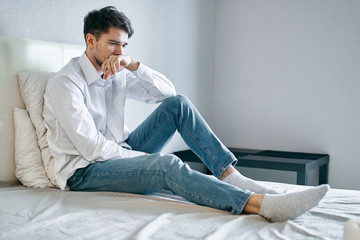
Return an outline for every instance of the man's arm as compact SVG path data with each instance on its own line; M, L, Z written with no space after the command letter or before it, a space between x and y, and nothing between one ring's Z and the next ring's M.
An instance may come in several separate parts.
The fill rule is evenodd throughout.
M168 97L176 95L176 91L174 86L172 82L162 74L153 70L136 60L131 56L119 55L112 55L104 61L101 67L104 73L104 79L106 79L110 76L115 74L125 68L130 71L127 75L127 96L133 99L141 101L149 102L153 103L162 101Z
M148 67L142 63L141 63L136 71L130 72L127 73L127 80L126 91L127 97L137 100L142 101L149 103L155 103L160 102L169 97L176 95L176 91L174 86L172 82L168 78L162 74Z

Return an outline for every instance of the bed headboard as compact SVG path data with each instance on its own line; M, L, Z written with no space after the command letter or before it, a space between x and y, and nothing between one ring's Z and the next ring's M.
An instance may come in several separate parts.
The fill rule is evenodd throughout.
M15 165L14 154L15 150L14 145L14 134L13 107L25 108L19 91L18 82L16 74L21 71L30 70L38 70L56 72L73 57L80 56L85 49L85 45L79 45L59 43L36 40L13 38L0 36L0 154L0 181L15 181Z

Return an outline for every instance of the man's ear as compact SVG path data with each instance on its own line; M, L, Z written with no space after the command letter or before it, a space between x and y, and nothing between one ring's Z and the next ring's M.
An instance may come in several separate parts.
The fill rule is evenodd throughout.
M86 35L86 39L87 47L90 48L94 48L96 41L96 39L94 35L89 33Z

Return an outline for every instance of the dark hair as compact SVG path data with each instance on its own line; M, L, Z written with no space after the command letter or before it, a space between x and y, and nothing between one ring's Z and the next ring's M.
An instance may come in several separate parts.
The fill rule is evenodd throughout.
M127 31L129 39L133 35L134 31L131 25L130 19L123 13L118 11L115 7L111 6L107 6L99 10L94 10L90 12L85 16L84 21L84 27L83 31L85 40L86 43L86 35L89 33L94 35L97 41L102 33L108 33L110 27L113 27Z

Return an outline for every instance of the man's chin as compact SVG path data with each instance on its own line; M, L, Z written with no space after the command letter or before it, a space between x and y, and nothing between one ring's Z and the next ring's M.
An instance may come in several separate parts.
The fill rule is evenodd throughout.
M96 62L99 67L100 69L101 67L103 63L103 62L99 60L99 59L94 56L94 58Z

